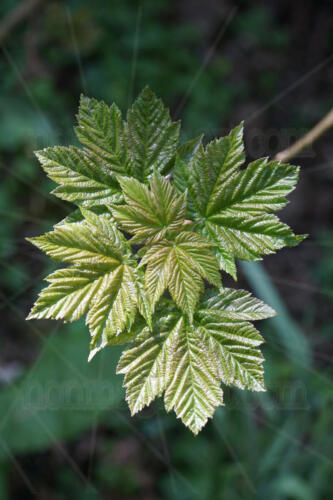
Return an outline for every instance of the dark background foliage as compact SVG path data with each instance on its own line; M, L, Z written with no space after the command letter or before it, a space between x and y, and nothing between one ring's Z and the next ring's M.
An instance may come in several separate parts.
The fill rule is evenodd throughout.
M121 376L114 375L118 349L108 349L87 365L89 334L83 323L64 325L53 322L25 322L26 315L52 264L24 239L43 232L72 209L49 193L52 187L33 155L33 151L52 144L69 144L76 141L72 130L80 93L119 104L123 111L146 83L170 106L173 117L182 118L184 139L204 133L207 139L224 133L244 119L248 158L275 154L313 127L332 107L333 61L333 6L330 0L258 1L178 0L66 1L40 1L34 12L9 30L2 40L0 63L0 307L1 311L0 388L0 499L8 499L196 499L240 499L303 500L332 499L333 434L332 389L333 213L332 130L294 160L302 166L300 182L282 216L298 233L310 233L310 237L298 247L265 258L263 267L241 267L238 286L253 287L264 300L279 309L279 317L260 325L268 342L264 347L267 393L255 394L229 388L225 393L226 407L218 409L214 418L196 439L173 415L167 415L159 401L132 419L122 397ZM0 30L8 24L8 14L29 1L3 0L0 5Z

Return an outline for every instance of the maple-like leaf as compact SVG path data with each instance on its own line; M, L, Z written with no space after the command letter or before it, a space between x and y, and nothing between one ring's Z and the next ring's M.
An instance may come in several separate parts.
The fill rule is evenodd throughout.
M184 227L186 212L186 199L185 195L179 195L174 187L166 179L155 172L150 183L149 187L135 179L126 177L119 178L126 204L113 207L113 214L123 230L133 235L131 242L133 243L150 244L164 238L169 234L179 231Z
M128 331L133 323L136 311L139 304L138 290L139 284L137 263L129 257L125 239L108 218L102 217L83 209L85 220L80 223L66 224L56 227L54 231L30 240L51 257L64 263L71 264L71 267L58 270L46 278L51 284L42 291L34 307L30 313L28 319L63 319L72 322L87 313L87 321L92 335L91 348L94 354L101 348L113 341L113 337L120 335L123 331Z
M114 172L108 169L103 169L97 157L88 152L72 146L68 147L55 146L38 151L36 155L50 179L60 185L51 192L55 195L64 200L86 208L90 208L98 205L121 202L122 198L121 191Z
M283 165L276 161L270 162L265 158L250 163L246 169L240 168L244 165L243 124L233 130L227 136L209 143L205 149L201 144L188 164L178 161L176 172L177 187L182 191L186 185L189 193L190 218L197 223L196 230L216 244L216 252L221 268L236 278L235 258L247 260L258 260L263 255L271 253L285 246L296 246L305 236L295 236L291 229L272 214L287 204L286 196L293 190L298 178L298 168L291 165Z
M79 140L92 155L95 156L100 166L100 171L111 172L109 171L125 174L132 174L132 166L130 156L128 150L128 141L127 126L123 119L119 108L113 103L110 107L102 101L101 102L82 95L80 101L79 112L77 116L78 122L78 126L74 129Z
M250 322L273 316L273 310L244 290L222 288L220 269L226 271L236 279L236 259L256 260L283 247L296 245L304 237L295 235L274 213L284 207L297 180L298 168L265 158L254 161L244 168L245 159L242 124L223 137L204 146L201 136L179 145L179 123L172 122L168 110L149 88L145 88L128 111L125 122L117 106L82 96L75 130L82 147L50 147L36 153L48 176L58 185L52 193L78 207L55 226L53 231L29 240L52 258L67 266L47 276L48 285L41 292L27 319L60 319L71 322L85 315L91 336L89 359L106 346L129 344L122 354L117 371L125 375L126 398L133 415L163 394L166 411L172 410L196 435L213 414L216 407L223 404L222 384L257 391L265 390L263 374L262 337Z
M257 391L265 390L263 378L263 357L259 349L263 340L260 334L247 320L263 319L274 315L274 311L257 299L253 298L247 291L225 289L218 293L210 293L196 312L193 322L189 322L188 317L174 310L156 322L152 331L144 327L138 340L134 341L134 345L123 353L117 369L118 373L125 374L124 384L128 403L133 415L164 392L166 410L174 409L177 415L196 435L214 413L215 407L223 404L223 395L221 383Z
M180 232L174 240L164 240L150 247L144 255L140 265L147 265L145 276L145 283L152 305L157 302L166 288L168 288L173 298L179 307L185 312L192 316L200 293L203 289L203 279L216 286L221 288L221 280L216 259L211 249L211 244L199 235L192 232Z
M160 100L147 86L141 93L128 111L127 116L129 145L134 171L134 176L139 179L146 180L153 173L154 169L158 171L162 171L177 150L180 128L179 122L172 122L168 111Z

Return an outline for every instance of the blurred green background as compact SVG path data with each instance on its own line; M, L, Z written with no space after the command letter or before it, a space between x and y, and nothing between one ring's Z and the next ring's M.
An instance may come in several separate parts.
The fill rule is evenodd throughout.
M25 237L40 234L70 211L72 207L49 194L53 186L43 173L32 152L48 145L75 143L73 128L80 92L110 102L115 101L124 110L146 83L170 106L173 117L183 119L183 140L204 133L207 141L245 120L248 159L275 154L304 133L325 115L332 105L333 64L333 5L331 1L306 0L250 1L188 0L56 1L2 0L0 6L0 235L0 499L97 499L236 500L240 499L305 500L333 499L333 371L332 367L333 241L333 153L332 130L294 160L302 166L300 182L282 216L298 233L310 233L310 237L297 248L286 249L258 264L241 266L238 286L248 287L278 310L279 316L260 325L267 342L264 347L267 394L226 389L226 407L217 409L215 416L196 439L172 414L167 415L159 401L132 419L123 399L122 377L114 375L119 350L108 349L87 365L89 334L83 322L65 326L54 322L28 322L24 319L53 264L25 241Z

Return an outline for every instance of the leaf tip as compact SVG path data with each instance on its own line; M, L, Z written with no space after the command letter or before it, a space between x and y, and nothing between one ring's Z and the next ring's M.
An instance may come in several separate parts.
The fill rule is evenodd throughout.
M32 308L30 312L28 314L25 319L28 321L32 320L33 319L38 319L38 318L35 313L34 310L34 308Z
M88 362L90 362L95 356L99 351L100 350L97 346L96 348L92 349L89 354L88 357Z

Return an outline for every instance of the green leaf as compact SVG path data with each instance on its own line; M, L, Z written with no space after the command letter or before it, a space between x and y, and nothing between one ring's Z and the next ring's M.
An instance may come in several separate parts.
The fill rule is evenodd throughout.
M205 338L199 328L189 324L182 318L170 335L168 339L169 346L168 359L169 368L167 384L164 398L165 406L167 411L174 409L178 418L196 434L199 432L213 414L216 406L223 405L223 393L221 388L215 360L207 348Z
M91 359L96 353L107 345L115 337L119 336L124 331L128 332L133 324L137 307L137 292L134 271L129 263L120 265L114 270L112 274L106 276L103 285L100 290L95 296L94 302L88 313L86 322L89 326L92 338L90 346L91 352L89 359Z
M138 300L137 289L138 285L137 263L129 258L125 239L108 218L97 215L87 210L82 210L85 220L81 223L77 223L59 226L52 232L40 237L32 239L33 243L43 250L52 257L67 263L74 264L70 268L58 270L46 279L52 284L41 292L35 306L29 315L29 319L40 318L64 319L72 321L87 313L87 321L92 337L91 347L92 351L90 358L98 351L109 343L115 343L113 339L125 331L129 331L133 323L138 305L142 311L142 297ZM146 298L146 310L149 303Z
M235 259L256 260L283 247L297 245L305 236L297 236L273 214L287 204L286 196L293 190L297 180L298 168L265 158L254 161L244 168L243 124L239 125L228 135L203 146L201 136L179 145L179 123L172 122L168 111L149 88L145 88L128 111L126 124L117 106L81 96L76 135L84 148L54 146L36 153L48 176L59 185L52 193L80 207L54 226L53 231L29 240L52 258L68 266L52 273L46 279L48 286L42 290L28 318L75 320L85 315L91 336L89 359L106 346L130 344L121 357L117 370L125 375L126 398L133 415L163 393L166 410L172 410L196 435L213 414L216 406L224 404L221 383L255 391L265 391L263 375L262 337L250 322L273 316L276 312L246 291L222 288L220 268L237 278ZM206 282L214 288L205 290Z
M168 314L164 316L168 308L163 304L158 310L160 315L151 333L147 328L143 328L131 347L123 353L118 364L117 373L125 374L124 385L126 389L126 396L132 415L139 411L164 392L164 400L167 411L174 409L177 415L196 435L214 413L215 407L223 404L223 393L220 385L221 381L226 384L257 391L265 390L263 378L263 358L259 348L264 339L246 319L262 319L273 315L274 311L244 290L225 289L219 293L210 292L194 316L193 324L189 322L187 317L169 310Z
M252 296L251 293L245 290L239 289L224 288L220 293L216 293L216 291L207 292L206 299L200 304L200 315L205 314L206 309L209 314L216 314L226 318L250 321L260 320L270 318L276 314L276 312L262 301Z
M78 126L74 129L79 140L96 159L99 163L101 171L108 172L112 171L123 174L130 174L132 170L130 159L128 153L128 144L126 125L122 119L121 112L115 104L109 106L104 103L81 95L78 117Z
M156 396L160 396L165 388L165 384L166 352L168 336L170 332L175 326L180 316L170 308L170 303L164 301L159 310L160 314L154 325L153 329L148 329L145 325L140 329L132 343L132 347L123 352L117 367L117 373L125 374L124 385L126 388L126 398L133 416L145 406L150 404Z
M222 184L217 184L210 197L207 207L206 213L208 216L228 209L230 214L231 209L236 213L243 211L250 215L269 213L282 209L288 202L285 197L293 190L298 179L299 167L274 161L269 162L267 158L263 158L250 163L246 169L242 170L237 169L229 179L224 179ZM223 188L223 196L220 195Z
M123 352L117 368L117 373L125 374L124 385L126 388L126 399L130 408L132 415L140 411L144 406L148 405L154 400L156 396L160 396L165 388L165 379L164 372L166 364L166 349L165 342L167 339L167 334L149 335L149 331L146 327L141 333L141 338L134 347ZM146 332L147 339L142 338Z
M98 205L113 203L119 203L122 199L120 188L114 173L109 169L103 168L98 158L89 153L72 146L68 147L55 146L36 152L36 155L50 179L60 185L51 192L65 201L72 202L80 206L88 208Z
M96 216L98 220L93 226L86 221L80 224L76 223L58 226L53 231L41 236L28 239L35 245L51 257L62 262L79 265L95 265L100 267L106 265L110 269L114 269L122 260L122 251L123 237L109 219Z
M203 217L207 216L207 207L209 206L211 199L217 196L225 195L225 187L226 183L245 161L244 147L243 142L243 126L242 124L231 131L229 135L218 140L213 140L205 149L201 144L192 158L188 167L189 175L189 183L188 188L199 216Z
M175 167L177 158L182 161L187 162L191 159L193 155L200 145L202 140L202 135L197 137L186 142L179 146L176 152L166 165L161 173L165 175L169 174Z
M245 260L260 260L262 255L273 253L278 249L288 246L294 246L298 244L299 240L288 226L280 221L277 217L271 214L259 215L255 217L249 216L240 212L237 218L233 215L228 215L222 212L207 219L205 223L205 228L201 231L205 237L211 237L211 239L237 258Z
M263 339L259 333L250 323L232 319L220 318L217 322L217 318L215 314L209 315L205 314L201 324L201 332L206 335L211 357L216 359L219 376L223 383L227 385L234 385L239 388L244 389L246 388L255 391L265 391L263 375L264 372L262 364L264 359L258 347L263 343Z
M188 189L189 183L189 168L186 163L177 156L175 160L174 168L173 173L173 182L177 190L182 193ZM192 199L188 199L188 202L192 204L188 206L189 214L196 216L195 215L195 209L194 209Z
M149 328L152 329L152 319L153 309L151 304L146 290L144 286L144 274L138 269L136 270L137 274L136 282L137 290L137 296L138 308L141 315L145 320Z
M210 243L195 233L191 232L182 232L176 236L175 241L169 241L165 240L152 246L145 254L142 259L140 265L147 265L145 277L145 285L149 295L152 306L156 303L166 288L168 288L173 298L179 307L185 312L192 316L201 291L203 290L203 283L202 278L206 279L209 283L221 288L221 280L216 259L210 248Z
M236 386L242 389L247 388L254 391L264 391L263 368L262 364L264 359L258 347L263 343L263 339L257 330L247 321L252 321L269 318L276 314L274 310L258 299L252 297L250 293L244 290L237 290L225 288L218 293L214 291L206 294L207 296L196 313L200 326L207 337L209 346L216 361L219 375L223 383Z
M183 161L188 162L196 151L200 145L202 141L203 135L200 135L193 139L187 141L178 147L177 152L177 156Z
M282 165L277 161L269 162L266 158L250 163L246 169L239 168L244 164L243 128L241 124L230 132L228 136L213 141L204 149L201 145L188 165L180 163L176 177L177 186L181 191L187 184L189 191L189 199L190 217L197 221L197 230L204 236L216 244L216 254L221 268L236 278L235 257L246 260L258 260L263 255L275 252L279 248L296 245L303 237L295 236L291 229L271 213L286 206L287 201L285 197L294 189L298 175L298 168L291 165Z
M180 123L172 122L168 110L163 106L162 102L147 86L141 93L129 110L127 116L129 144L131 156L134 167L134 176L141 180L145 180L152 174L154 170L161 171L167 164L176 152L179 137Z
M48 318L55 319L63 319L67 321L75 321L88 312L89 307L94 299L95 295L102 285L106 270L104 269L89 269L67 268L65 269L59 269L45 279L51 284L43 289L35 305L29 315L27 319L44 319Z
M124 385L126 389L126 398L133 415L151 402L165 390L165 403L167 411L174 409L179 417L196 435L212 414L216 406L223 404L223 395L218 377L211 359L202 355L205 348L198 330L188 325L185 318L170 317L175 325L170 328L170 318L166 318L167 330L162 327L161 332L150 333L146 330L144 338L122 354L116 372L125 374Z
M134 235L130 242L148 244L156 242L164 238L169 234L176 232L182 229L184 225L186 212L186 202L185 195L179 195L170 183L164 178L157 173L154 173L149 187L133 178L123 177L119 178L126 204L114 207L112 211L113 215L124 231Z
M201 233L202 235L212 241L216 242L217 246L214 250L214 252L218 261L220 269L224 270L232 276L235 281L237 281L237 272L235 259L232 253L226 249L224 245L220 243L219 239L213 234L208 234L207 227L203 227Z
M54 229L60 226L66 225L74 223L82 223L85 218L80 208L78 208L72 212L54 226ZM115 223L114 219L112 215L111 210L104 205L98 205L89 208L89 212L93 212L94 214L108 218L111 222Z

